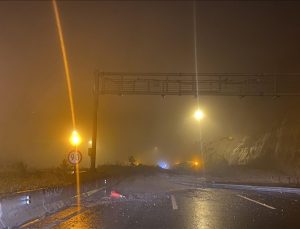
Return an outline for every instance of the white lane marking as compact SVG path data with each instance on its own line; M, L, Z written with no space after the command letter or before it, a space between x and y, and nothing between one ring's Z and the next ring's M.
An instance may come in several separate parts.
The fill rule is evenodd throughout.
M177 210L178 208L175 197L172 193L171 198L172 206L173 210Z
M277 209L272 206L268 205L264 203L262 203L260 202L249 198L238 194L237 196L239 196L239 197L255 203L270 209L274 210Z
M37 219L33 220L20 226L20 228L27 228L27 227L40 221L40 219Z
M86 192L86 195L89 196L90 196L102 190L104 188L99 188L101 189L97 189Z
M218 188L232 189L247 190L251 190L262 191L271 192L290 193L294 193L300 195L300 188L277 187L259 186L247 185L229 184L223 183L215 183L210 185L213 186L211 187Z
M73 198L77 198L78 196L86 197L90 196L96 193L105 189L105 187L103 187L101 188L92 190L84 193L80 193L79 195L78 194L72 197Z

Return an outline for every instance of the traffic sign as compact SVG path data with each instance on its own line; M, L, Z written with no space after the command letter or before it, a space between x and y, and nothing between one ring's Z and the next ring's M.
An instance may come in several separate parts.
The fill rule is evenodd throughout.
M79 164L80 163L82 159L82 155L80 151L78 150L73 150L69 152L68 157L69 162L74 165L77 164Z

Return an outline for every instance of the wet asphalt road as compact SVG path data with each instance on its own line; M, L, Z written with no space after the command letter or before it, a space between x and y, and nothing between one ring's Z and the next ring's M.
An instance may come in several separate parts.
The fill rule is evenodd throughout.
M97 193L92 197L84 201L82 209L78 213L76 207L71 207L53 215L45 218L36 223L31 225L30 228L121 228L228 228L232 229L239 228L300 228L300 195L296 193L286 193L263 191L214 188L207 187L203 188L188 187L184 190L180 190L163 193L156 193L132 196L126 199L116 200L103 199L103 193Z

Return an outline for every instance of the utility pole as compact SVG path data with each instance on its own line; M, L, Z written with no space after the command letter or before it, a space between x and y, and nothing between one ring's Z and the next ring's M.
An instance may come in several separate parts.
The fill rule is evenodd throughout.
M91 161L90 171L95 171L96 165L96 157L97 141L97 137L98 121L97 123L98 117L98 113L99 87L99 79L101 72L100 74L97 70L95 74L94 87L94 103L93 122L93 128L92 143L92 147L90 151L89 150L89 154Z

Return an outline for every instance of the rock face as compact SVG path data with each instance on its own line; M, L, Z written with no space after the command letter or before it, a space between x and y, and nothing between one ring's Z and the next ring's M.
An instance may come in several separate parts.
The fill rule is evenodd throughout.
M262 168L280 168L291 169L300 168L300 124L298 120L294 121L283 121L279 127L265 133L255 136L236 137L232 142L221 142L213 147L208 153L210 161L217 161L221 159L226 161L230 165L245 165L254 166Z
M233 148L231 154L229 154L227 159L229 164L232 165L244 165L249 164L255 161L260 159L261 157L265 156L266 152L269 151L270 143L272 137L272 133L266 133L261 136L257 137L251 137L247 136L242 139L236 146L237 147Z

